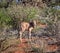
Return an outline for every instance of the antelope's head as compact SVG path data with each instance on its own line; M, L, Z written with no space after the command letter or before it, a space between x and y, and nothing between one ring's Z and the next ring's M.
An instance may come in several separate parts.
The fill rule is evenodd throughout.
M36 20L31 20L30 22L33 24L34 28L35 28L37 24Z
M35 19L34 21L33 19L34 27L36 27L37 23Z

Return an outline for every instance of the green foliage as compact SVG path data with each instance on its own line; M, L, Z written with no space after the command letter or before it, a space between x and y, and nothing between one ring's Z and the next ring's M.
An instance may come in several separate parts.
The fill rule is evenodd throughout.
M9 25L10 25L10 23L12 20L10 16L8 16L7 11L3 8L1 8L0 11L0 26Z
M34 18L35 18L35 16L38 12L37 8L31 6L29 7L25 7L17 5L17 6L14 5L8 8L9 15L12 15L10 16L14 18L18 18L18 20L20 20L21 22L21 20L25 21L29 21Z
M60 19L58 18L60 18L59 14L60 14L58 10L51 7L52 8L48 8L46 12L46 16L47 18L46 22L48 26L47 31L48 34L53 35L57 35L58 33L58 24L57 24Z
M38 9L37 9L33 7L28 8L30 7L26 7L24 10L27 15L25 19L25 21L29 21L35 19L36 17L34 16L38 14Z
M21 26L19 24L23 21L30 22L28 21L32 20L36 18L35 14L36 15L39 13L38 8L36 8L32 6L27 6L29 7L25 6L26 7L23 6L17 5L13 5L9 7L8 6L7 11L10 16L11 18L12 16L13 22L11 24L13 23L15 29L16 27L19 28Z
M57 16L59 19L60 15L59 17L60 11L59 10L52 7L49 7L42 10L45 12L43 12L45 16L43 16L48 18L46 19L49 19L53 21L54 21L53 18L54 20Z

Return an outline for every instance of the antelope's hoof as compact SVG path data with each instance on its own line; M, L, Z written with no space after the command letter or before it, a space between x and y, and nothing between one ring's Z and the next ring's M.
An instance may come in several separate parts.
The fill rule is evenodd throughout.
M22 42L22 39L20 39L20 42Z

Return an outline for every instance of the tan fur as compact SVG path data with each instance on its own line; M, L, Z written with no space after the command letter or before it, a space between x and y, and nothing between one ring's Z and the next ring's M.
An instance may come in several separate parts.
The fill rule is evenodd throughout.
M30 26L28 22L22 22L21 25L21 31L19 32L20 34L20 40L22 40L22 34L26 29L29 33L29 38L31 38L31 32L33 28L34 27L30 27L29 29L29 25Z

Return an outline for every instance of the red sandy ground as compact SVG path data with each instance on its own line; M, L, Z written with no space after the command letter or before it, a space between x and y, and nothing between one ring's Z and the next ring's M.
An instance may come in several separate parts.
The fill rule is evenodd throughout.
M13 53L25 53L27 52L23 49L26 48L30 47L26 39L22 39L22 42L17 46L20 47L21 50L18 50Z
M8 49L7 51L11 49L12 50L14 49L14 51L12 52L11 53L35 53L35 52L33 52L29 48L31 48L31 45L29 44L27 39L22 39L22 42L20 44L18 44L16 48L10 48L10 49ZM49 51L54 51L58 49L57 45L47 45L47 47L46 47L46 51L50 52ZM4 52L4 53L10 53L10 52ZM17 49L16 49L17 48Z
M28 44L26 39L22 39L22 41L20 45L17 46L20 47L21 50L18 50L13 53L35 53L33 52L28 52L30 51L27 52L23 49L26 48L30 47L30 45ZM58 47L56 46L58 45L48 45L46 48L48 52L51 51L56 51Z

